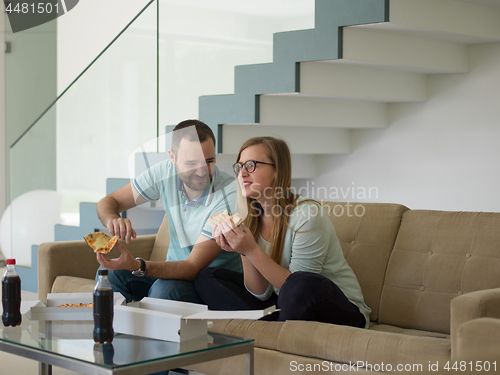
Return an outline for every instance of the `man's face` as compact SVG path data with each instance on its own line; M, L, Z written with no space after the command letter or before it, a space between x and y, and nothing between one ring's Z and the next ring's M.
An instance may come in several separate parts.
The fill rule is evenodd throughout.
M215 146L213 140L210 138L200 144L200 141L191 141L186 137L180 141L176 156L171 155L172 161L176 168L178 174L183 183L190 189L194 191L204 191L210 183L215 162Z

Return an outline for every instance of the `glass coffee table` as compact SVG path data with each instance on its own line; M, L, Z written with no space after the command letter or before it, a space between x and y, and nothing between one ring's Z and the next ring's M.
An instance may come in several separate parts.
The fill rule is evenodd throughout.
M253 339L249 339L210 332L205 336L180 343L120 334L116 334L112 344L95 344L92 338L93 321L54 322L46 321L31 321L24 315L22 325L17 327L4 327L0 322L0 350L5 352L39 361L39 375L51 375L53 365L85 374L107 374L133 375L148 374L242 354L246 354L246 375L254 375L254 354Z

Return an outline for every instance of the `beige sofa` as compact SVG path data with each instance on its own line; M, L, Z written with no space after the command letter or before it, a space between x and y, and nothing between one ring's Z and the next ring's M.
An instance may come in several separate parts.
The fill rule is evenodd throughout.
M330 215L347 260L357 276L364 294L365 301L372 310L370 329L362 329L314 322L298 321L274 322L239 320L223 320L214 322L213 330L255 339L255 374L319 373L359 370L395 371L400 370L429 370L429 366L437 363L441 369L449 361L477 356L496 356L500 351L500 252L500 213L453 212L422 210L410 210L404 206L396 204L323 202ZM40 300L49 292L90 291L93 286L93 279L98 265L93 254L83 241L78 241L42 244L39 249L38 271ZM168 228L164 222L157 236L141 236L128 246L134 254L145 258L164 259L168 245ZM209 374L234 374L245 367L243 356L208 363L194 369Z

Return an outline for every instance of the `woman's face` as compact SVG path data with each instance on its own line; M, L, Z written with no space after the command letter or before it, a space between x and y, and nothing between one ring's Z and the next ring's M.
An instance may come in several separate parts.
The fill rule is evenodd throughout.
M268 200L272 197L271 187L276 175L276 171L274 166L265 164L257 163L255 169L252 173L248 173L245 168L242 168L238 176L238 181L240 185L243 196L259 200L259 201ZM261 144L250 146L242 151L238 162L243 164L250 160L273 164L268 154L269 152L266 145Z

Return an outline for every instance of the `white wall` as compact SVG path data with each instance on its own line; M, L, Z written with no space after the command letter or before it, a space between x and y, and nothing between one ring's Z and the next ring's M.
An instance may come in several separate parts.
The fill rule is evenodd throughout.
M150 0L86 0L80 2L71 11L57 19L58 25L58 95L62 92L95 58L111 41L134 17ZM151 10L155 7L153 3Z
M5 52L0 53L0 219L5 210L6 200L6 176L5 163L6 143L5 135L6 130L5 125ZM3 48L5 40L5 15L0 16L0 45Z
M294 181L295 187L315 198L346 201L394 202L403 204L413 209L426 209L476 211L500 211L500 43L470 46L471 73L428 76L428 102L415 104L389 104L390 125L387 129L375 130L359 130L354 133L353 152L348 155L323 157L323 174L318 178L309 181L301 180Z
M213 0L209 2L202 0L160 0L160 38L165 39L165 35L203 36L224 39L228 42L233 41L249 42L259 40L269 41L269 45L265 45L267 56L263 61L249 61L248 63L272 61L272 53L267 52L272 50L272 32L314 27L314 0L295 0L292 5L286 0L251 0ZM148 4L150 0L87 0L79 2L77 6L65 15L58 18L58 93L62 92L132 19L141 10ZM137 32L156 29L156 24L146 24L139 19L131 28ZM145 12L149 14L156 14L156 3L153 3ZM165 55L172 51L162 51L161 58L166 59ZM232 85L226 93L232 93Z

